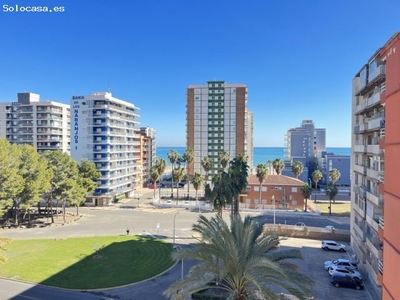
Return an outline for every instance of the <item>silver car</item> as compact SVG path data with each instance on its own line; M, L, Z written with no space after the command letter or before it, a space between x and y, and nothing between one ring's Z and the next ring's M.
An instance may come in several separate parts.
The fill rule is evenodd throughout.
M362 276L361 273L355 270L351 270L347 268L343 267L333 266L331 266L329 271L328 271L331 276L335 275L336 273L340 273L345 274L353 278L357 279L362 280Z
M326 261L324 263L324 267L326 271L329 271L333 266L344 267L353 270L357 269L357 262L355 261L350 260L346 259L336 259L338 260Z

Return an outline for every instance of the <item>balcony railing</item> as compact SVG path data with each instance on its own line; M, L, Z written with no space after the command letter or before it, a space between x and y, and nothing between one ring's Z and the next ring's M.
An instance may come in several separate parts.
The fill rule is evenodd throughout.
M371 107L380 102L381 95L379 94L381 93L375 93L374 95L368 98L366 107Z
M379 225L384 231L384 217L379 217Z
M369 74L369 82L371 82L375 80L378 76L385 75L385 65L381 65L377 67L374 71Z
M386 127L384 126L385 122L385 118L383 117L380 117L373 119L368 122L368 130L371 130L378 129Z
M380 171L379 174L379 180L380 182L384 182L384 180L385 176L384 171Z
M354 152L366 153L366 145L354 145Z
M378 262L378 269L381 274L383 274L383 262L384 261L380 260Z

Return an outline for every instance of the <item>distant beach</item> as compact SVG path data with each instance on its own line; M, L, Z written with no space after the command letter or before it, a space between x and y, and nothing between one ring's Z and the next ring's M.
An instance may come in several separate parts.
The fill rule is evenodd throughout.
M253 166L256 166L261 163L267 163L268 160L273 160L277 158L281 159L285 159L284 151L285 147L254 147L254 151ZM161 158L166 160L168 166L170 164L167 155L170 150L175 150L182 156L186 150L186 147L175 147L157 147L156 152L157 157ZM332 153L339 155L351 155L351 147L327 147L327 152Z

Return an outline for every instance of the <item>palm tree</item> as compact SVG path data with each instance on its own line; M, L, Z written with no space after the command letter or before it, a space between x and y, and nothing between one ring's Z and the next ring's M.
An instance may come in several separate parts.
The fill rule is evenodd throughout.
M304 167L302 162L298 161L294 161L291 166L292 170L292 171L296 177L297 178L303 173Z
M183 179L184 175L184 168L180 166L178 167L177 167L172 171L173 177L174 178L176 179L177 198L177 203L178 205L179 195L179 182ZM174 184L174 182L171 183Z
M337 185L335 183L331 182L327 185L326 192L325 190L326 196L330 197L329 198L329 204L330 202L329 209L329 215L331 215L332 200L335 201L335 198L338 192Z
M340 179L341 175L340 171L337 169L335 168L329 171L329 177L332 183L334 184Z
M196 172L193 177L192 183L194 188L196 192L196 204L198 207L198 191L203 182L204 179L203 179L202 175Z
M157 181L159 178L159 174L157 169L156 166L153 166L150 171L150 178L153 183L154 188L154 192L153 199L155 199L156 187Z
M256 168L256 175L258 179L260 184L259 189L259 200L261 204L262 190L262 184L266 179L268 175L268 169L266 165L264 164L258 164Z
M229 174L221 170L212 178L213 189L212 189L210 197L212 201L214 209L216 209L219 216L222 216L222 211L226 204L231 204L234 193L233 187L231 181Z
M168 159L169 159L172 166L171 177L172 175L171 182L171 198L173 198L173 190L174 176L173 171L175 167L175 165L178 161L179 155L175 150L170 150L167 155Z
M223 151L219 153L219 155L218 159L219 163L221 166L224 171L227 166L230 160L230 154L225 151Z
M158 180L161 181L161 177L165 171L166 167L166 161L164 159L158 158L157 158L155 162L154 167L156 168L159 175L159 176ZM161 183L159 186L159 197L161 200Z
M228 171L229 173L232 186L234 192L233 197L234 195L234 202L232 206L232 214L239 214L239 194L247 187L247 183L248 173L249 167L247 163L247 157L243 154L237 156L230 162L230 166Z
M315 184L315 197L314 201L316 204L317 183L318 185L318 183L322 178L323 177L321 171L317 170L314 170L311 176L312 176L312 178Z
M305 200L305 206L304 211L307 212L307 200L310 199L310 198L312 194L312 187L307 183L305 183L301 190L302 195Z
M193 164L194 160L195 154L193 149L187 149L183 156L184 159L186 163L187 171L186 169L187 175L187 183L188 185L187 190L188 188L187 195L189 201L189 188L191 180L192 175L190 173L190 166Z
M278 176L279 175L280 175L285 166L284 161L281 159L275 159L273 162L273 167L274 169Z
M312 280L298 271L298 267L290 260L295 259L301 259L301 251L297 249L274 250L279 244L279 236L264 233L261 225L248 216L242 219L240 215L232 216L230 225L220 217L213 217L209 220L201 214L197 223L193 226L193 230L201 235L202 241L189 248L183 248L173 252L172 256L176 260L187 259L199 262L192 267L185 278L172 284L163 294L170 299L185 299L193 293L207 288L217 289L223 292L226 299L240 300L249 299L281 299L271 287L271 285L281 287L300 299L305 299L310 295Z
M212 166L212 162L209 156L205 156L201 161L201 164L206 174L205 177L205 181L207 184L208 178L208 172L211 170Z

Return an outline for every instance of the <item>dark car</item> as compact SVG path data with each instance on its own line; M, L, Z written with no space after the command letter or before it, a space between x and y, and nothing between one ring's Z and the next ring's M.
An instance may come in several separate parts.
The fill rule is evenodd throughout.
M346 274L339 273L335 273L332 277L331 282L335 287L343 287L354 288L358 290L363 289L364 287L364 283L363 285L362 281L357 278L353 278L350 276Z

